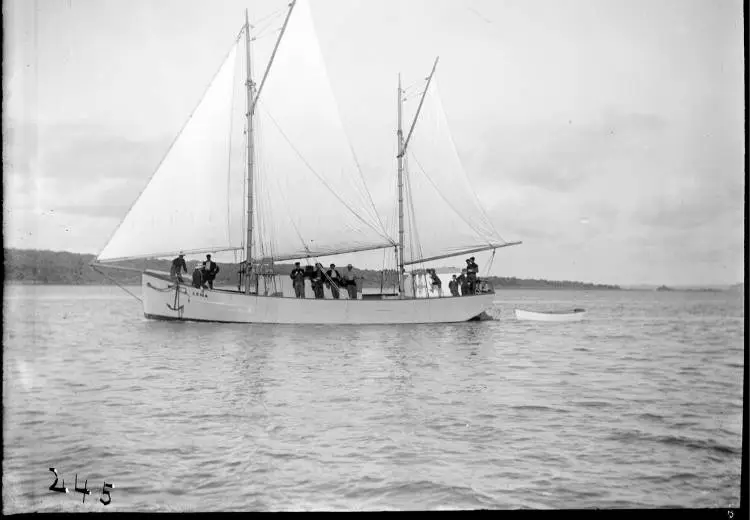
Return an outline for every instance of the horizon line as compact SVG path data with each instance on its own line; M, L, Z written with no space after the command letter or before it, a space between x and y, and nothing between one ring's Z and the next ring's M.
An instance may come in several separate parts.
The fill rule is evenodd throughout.
M697 283L687 283L671 284L654 282L654 283L637 282L617 283L595 282L589 282L578 280L558 280L546 278L522 278L520 279L560 282L568 282L589 284L596 285L605 285L616 286L621 288L628 287L659 287L663 286L667 287L682 288L692 287L707 288L718 286L724 287L744 285L744 280L737 282ZM87 255L96 257L96 253L85 253L67 250L40 249L32 248L6 247L4 244L4 251L8 250L27 251L58 253L65 253L79 255ZM507 276L489 275L501 278L521 278L517 276ZM159 261L159 258L146 259ZM283 264L283 262L278 263Z

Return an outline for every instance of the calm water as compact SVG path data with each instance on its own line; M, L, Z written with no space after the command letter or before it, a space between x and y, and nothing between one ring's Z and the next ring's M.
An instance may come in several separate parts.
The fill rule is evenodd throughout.
M744 312L742 296L723 293L501 291L493 311L496 321L434 326L302 327L168 323L144 320L139 303L115 287L5 287L3 347L3 512L55 511L334 510L404 510L408 509L729 507L739 505L741 444ZM512 313L515 305L533 308L586 307L589 311L586 321L568 324L517 322ZM71 492L67 495L47 490L54 480L50 467L55 466ZM73 492L75 474L93 490L82 505L82 494ZM102 481L114 483L109 507L99 503Z

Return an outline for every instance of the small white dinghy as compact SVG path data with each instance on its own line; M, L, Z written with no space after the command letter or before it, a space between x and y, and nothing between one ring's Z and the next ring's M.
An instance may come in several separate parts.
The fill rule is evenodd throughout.
M578 321L582 320L585 315L585 309L578 308L566 310L540 312L515 309L515 315L518 320L544 321L553 322L563 322Z

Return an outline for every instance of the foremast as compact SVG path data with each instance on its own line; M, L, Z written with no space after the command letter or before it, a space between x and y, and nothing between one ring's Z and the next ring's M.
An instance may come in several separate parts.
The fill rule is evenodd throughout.
M430 74L427 79L426 87L422 95L408 134L405 141L403 137L402 121L403 91L401 85L401 79L399 73L398 92L398 124L397 128L398 150L397 161L398 159L398 198L399 232L398 276L399 286L399 294L402 298L404 294L404 288L403 284L405 263L404 258L404 234L403 211L403 158L421 110L426 95L435 72L439 57L437 57L434 63Z

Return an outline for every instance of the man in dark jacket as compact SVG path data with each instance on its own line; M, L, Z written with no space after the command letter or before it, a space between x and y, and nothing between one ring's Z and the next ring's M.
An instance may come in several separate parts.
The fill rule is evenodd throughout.
M341 277L339 273L336 269L334 263L330 264L330 269L326 273L327 278L326 281L326 285L330 288L332 295L333 299L339 299L339 286L341 283Z
M469 292L468 288L467 271L466 269L463 269L461 273L457 278L457 281L459 285L461 293L461 296L466 296Z
M311 282L314 293L316 299L320 299L324 298L324 290L325 274L320 263L316 263L314 273Z
M466 260L467 266L466 271L467 269L468 290L470 294L474 294L476 291L478 271L479 271L478 265L475 263L475 259L476 258L472 257Z
M304 271L300 266L300 262L295 262L295 268L291 271L290 277L293 281L293 285L295 292L296 298L304 298L304 281L305 275Z
M184 254L181 250L177 258L173 259L170 270L170 277L173 281L184 282L182 275L183 270L186 274L188 272L186 263L184 258Z
M459 296L458 287L459 286L456 275L453 275L451 280L449 282L449 289L451 293L452 296Z
M211 254L206 254L206 260L203 264L204 272L204 276L205 282L207 282L210 289L213 289L213 282L220 269L219 268L218 264L217 264L211 260Z

